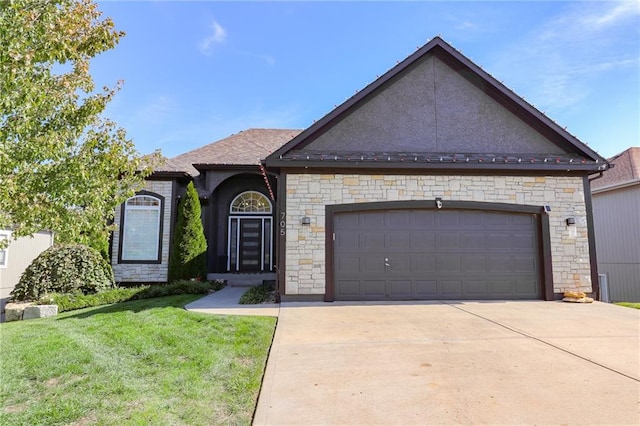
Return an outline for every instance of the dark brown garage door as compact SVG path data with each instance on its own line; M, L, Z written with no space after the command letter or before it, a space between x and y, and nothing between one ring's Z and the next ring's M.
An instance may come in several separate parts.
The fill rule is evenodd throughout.
M537 227L537 215L467 210L384 210L358 212L336 213L334 217L334 281L335 300L381 300L530 299L541 299Z

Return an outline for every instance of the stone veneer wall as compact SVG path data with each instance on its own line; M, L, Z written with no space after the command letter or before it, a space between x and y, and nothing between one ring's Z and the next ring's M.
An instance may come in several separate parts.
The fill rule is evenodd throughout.
M325 205L386 201L431 200L441 196L445 200L488 202L535 205L550 205L552 209L549 216L554 287L556 293L568 290L592 291L586 215L582 177L462 176L413 176L391 175L317 174L288 174L286 184L287 192L286 215L286 256L285 295L325 294ZM564 220L573 216L576 220L576 226L567 227ZM311 226L300 226L301 220L305 216L311 217Z
M168 268L170 237L170 233L172 210L172 181L152 181L147 181L144 190L158 194L164 197L164 211L162 235L161 259L161 263L157 264L134 264L130 263L118 264L118 254L120 239L120 235L121 205L116 209L115 216L115 223L118 229L113 232L112 257L112 265L116 282L166 282L168 279Z

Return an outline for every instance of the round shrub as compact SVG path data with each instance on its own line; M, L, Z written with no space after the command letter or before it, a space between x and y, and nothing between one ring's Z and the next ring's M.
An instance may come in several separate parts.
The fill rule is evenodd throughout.
M24 272L11 294L12 298L16 300L36 300L48 293L59 293L63 294L74 293L91 294L114 287L114 277L110 266L97 250L83 245L58 245L50 248L40 254Z

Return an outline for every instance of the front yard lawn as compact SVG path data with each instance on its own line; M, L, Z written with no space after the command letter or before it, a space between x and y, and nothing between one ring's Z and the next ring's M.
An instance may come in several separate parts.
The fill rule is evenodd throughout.
M0 425L106 424L250 424L275 326L275 318L219 316L188 312L181 307L202 295L182 295L134 301L64 313L57 317L0 324Z
M638 309L640 309L640 302L617 302L616 305L633 308Z

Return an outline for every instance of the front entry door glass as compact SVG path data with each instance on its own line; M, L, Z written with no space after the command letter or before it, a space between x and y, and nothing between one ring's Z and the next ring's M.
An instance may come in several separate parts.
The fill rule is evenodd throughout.
M236 272L245 272L250 273L254 272L271 271L272 248L272 240L271 236L272 230L271 217L231 217L229 225L229 260L228 265L229 271Z
M262 219L240 219L239 258L239 270L249 272L258 272L261 270L262 256Z

